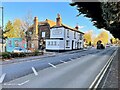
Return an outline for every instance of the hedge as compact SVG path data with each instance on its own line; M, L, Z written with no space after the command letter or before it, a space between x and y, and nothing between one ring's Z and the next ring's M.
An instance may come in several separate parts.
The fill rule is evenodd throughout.
M39 52L38 50L33 51L35 52L23 53L24 52L20 53L15 53L11 52L13 53L7 52L3 52L2 54L2 58L5 59L15 58L20 57L33 56L43 55L43 52Z

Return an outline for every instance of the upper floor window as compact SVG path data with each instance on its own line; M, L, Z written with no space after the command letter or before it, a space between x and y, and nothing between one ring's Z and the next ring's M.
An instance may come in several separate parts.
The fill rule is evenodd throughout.
M69 30L67 30L67 38L69 38Z
M81 37L78 39L82 40L83 38L82 39L82 35L81 33L79 37Z
M74 39L76 39L76 32L74 30Z

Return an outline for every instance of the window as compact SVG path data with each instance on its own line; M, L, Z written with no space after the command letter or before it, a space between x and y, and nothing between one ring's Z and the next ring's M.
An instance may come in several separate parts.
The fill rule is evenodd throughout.
M68 47L70 43L70 41L68 40L66 40L66 47Z
M74 30L74 39L76 39L76 32Z
M54 45L56 46L56 41L54 41Z
M67 30L67 38L69 38L69 30Z
M42 37L45 37L45 32L42 32Z
M51 45L53 45L53 41L51 41Z
M80 38L78 39L82 40L82 34L80 34Z
M48 45L50 45L50 41L48 41Z
M82 44L80 41L80 47L81 49Z

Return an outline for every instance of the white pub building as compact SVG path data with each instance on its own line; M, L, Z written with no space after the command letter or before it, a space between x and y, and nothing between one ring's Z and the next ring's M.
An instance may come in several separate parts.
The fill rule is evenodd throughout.
M72 28L68 26L61 23L61 21L62 21L60 16L58 13L58 17L56 19L56 25L50 28L50 39L46 39L46 50L49 51L61 51L72 50L79 49L83 48L84 43L83 38L84 33L79 31L78 28L78 26L77 26L74 28Z

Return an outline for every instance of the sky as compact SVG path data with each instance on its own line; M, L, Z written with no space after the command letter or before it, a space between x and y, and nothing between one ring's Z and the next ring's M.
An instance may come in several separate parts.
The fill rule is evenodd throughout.
M71 2L3 2L2 5L4 8L4 23L5 25L8 21L9 20L13 21L13 20L17 18L24 19L28 12L32 12L31 13L33 17L37 16L39 20L40 21L44 21L45 19L49 19L55 21L58 13L61 15L62 19L62 23L63 23L74 28L77 24L79 25L80 29L80 31L85 32L90 31L88 30L92 30L94 34L94 35L98 35L102 30L98 29L94 26L93 25L89 18L87 18L82 15L78 17L77 16L79 13L76 8L77 7L73 7L68 4Z

